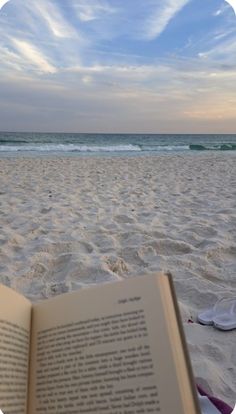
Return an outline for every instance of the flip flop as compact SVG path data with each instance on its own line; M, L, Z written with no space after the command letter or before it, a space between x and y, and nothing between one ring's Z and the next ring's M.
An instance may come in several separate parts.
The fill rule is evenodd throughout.
M208 308L203 311L202 312L198 314L197 318L198 322L204 325L213 325L214 309L214 307L210 308Z
M228 301L228 304L222 307L220 312L215 314L213 318L213 324L215 328L226 331L227 330L231 330L236 328L236 298L232 298L232 299Z
M233 298L225 297L218 300L213 307L205 309L200 313L197 315L198 322L204 325L215 325L215 320L218 316L228 314L233 302L235 302L236 304L236 298ZM218 323L217 319L216 323Z

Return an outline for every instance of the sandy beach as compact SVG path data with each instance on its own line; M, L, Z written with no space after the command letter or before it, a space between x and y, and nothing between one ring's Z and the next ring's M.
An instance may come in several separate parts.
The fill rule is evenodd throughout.
M62 293L97 284L150 273L159 270L168 270L172 272L196 380L202 387L230 404L235 405L236 373L236 330L224 332L197 323L196 319L198 312L225 296L236 296L236 154L208 152L196 155L170 155L143 157L87 157L35 158L25 157L0 159L1 182L0 195L0 281L35 301Z

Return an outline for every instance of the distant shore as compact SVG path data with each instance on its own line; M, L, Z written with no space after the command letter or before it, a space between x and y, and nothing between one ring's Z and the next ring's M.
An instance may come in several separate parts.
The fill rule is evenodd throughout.
M0 281L22 293L34 301L47 297L96 284L148 273L162 269L172 271L196 379L202 387L234 406L236 383L236 357L235 353L236 331L222 333L211 327L203 327L196 323L197 313L205 307L215 303L218 298L228 294L236 297L236 153L223 152L203 152L197 156L190 154L161 155L148 157L29 157L0 157L1 183L0 215L1 219L1 250ZM190 319L195 323L188 323Z

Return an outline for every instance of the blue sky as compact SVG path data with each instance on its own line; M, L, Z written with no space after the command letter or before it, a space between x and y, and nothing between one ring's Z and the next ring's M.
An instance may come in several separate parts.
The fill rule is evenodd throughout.
M7 2L0 0L3 5L0 12L0 130L18 131L106 132L165 133L234 133L236 113L236 17L232 8L223 0L11 0Z

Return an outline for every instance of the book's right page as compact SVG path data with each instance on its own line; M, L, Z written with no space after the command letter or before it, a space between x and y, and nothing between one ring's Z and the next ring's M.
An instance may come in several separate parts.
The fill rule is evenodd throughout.
M60 296L34 306L31 349L30 398L28 414L37 414L45 412L49 414L107 413L111 414L163 413L188 414L184 407L179 388L178 377L172 351L157 276L130 278L124 281L95 287ZM193 399L192 414L196 413Z

